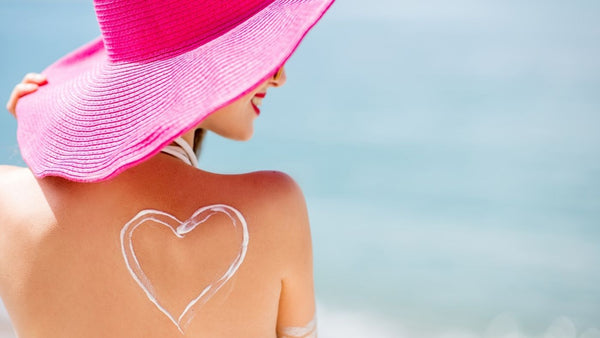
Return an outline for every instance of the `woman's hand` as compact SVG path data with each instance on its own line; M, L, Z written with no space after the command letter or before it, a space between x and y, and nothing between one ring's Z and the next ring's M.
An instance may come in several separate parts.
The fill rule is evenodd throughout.
M24 96L30 93L34 92L42 85L48 83L45 75L37 73L28 73L23 79L21 83L17 84L14 88L6 105L7 110L14 116L16 117L16 106L19 99Z

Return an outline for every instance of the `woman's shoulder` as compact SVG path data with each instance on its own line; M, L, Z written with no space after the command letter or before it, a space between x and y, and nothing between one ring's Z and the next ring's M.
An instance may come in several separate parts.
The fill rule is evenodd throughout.
M15 200L16 186L20 179L19 174L24 168L6 165L0 165L0 231L6 233L8 224L7 220L11 213L8 211L11 210Z
M9 202L17 202L21 200L15 198L15 196L20 196L31 193L37 189L36 179L28 168L8 165L0 165L0 201Z
M27 170L27 168L10 165L0 165L0 180L4 180L5 179L5 175L10 174L12 174L16 172L22 172Z
M41 202L43 195L35 179L28 168L0 165L0 232L3 234L0 237L0 265L5 271L10 264L14 265L13 261L5 261L15 257L21 247L31 244L34 237L39 237L38 229L33 226L34 221L42 219L48 219L51 215ZM0 280L0 288L6 281Z
M8 203L13 204L21 201L17 197L29 192L34 186L33 184L35 180L27 168L7 165L0 165L0 210L4 209Z
M228 188L224 189L227 193L236 195L234 203L241 206L253 219L260 220L259 225L263 233L269 235L265 236L271 239L276 238L280 246L289 247L290 242L297 242L300 238L310 242L310 233L308 213L303 193L297 182L288 174L278 171L257 171L248 173L235 175L224 175L220 178L225 181Z
M18 186L24 188L29 188L35 185L36 180L29 168L10 165L0 165L0 194L5 193L10 193L12 194L22 192L22 188L16 191L8 189L11 187Z
M237 189L241 190L237 192L245 202L255 205L259 205L264 212L270 215L276 215L278 219L298 218L306 215L306 206L304 196L302 190L296 181L289 175L283 172L265 170L230 176L231 182Z
M266 198L274 197L278 197L282 198L282 202L299 202L304 201L302 190L296 181L289 175L280 171L272 171L264 170L242 174L240 179L249 183L247 187L259 193L264 193Z
M0 165L0 226L2 231L8 231L10 225L31 220L40 217L41 213L47 211L45 207L47 203L40 203L44 201L44 195L40 188L37 181L28 168L4 165Z

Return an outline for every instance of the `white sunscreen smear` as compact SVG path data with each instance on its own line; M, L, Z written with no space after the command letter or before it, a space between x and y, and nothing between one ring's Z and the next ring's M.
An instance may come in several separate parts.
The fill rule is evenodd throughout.
M316 338L317 336L316 315L308 324L302 327L284 327L277 329L278 333L277 338Z
M215 204L198 209L189 219L183 222L171 215L161 211L153 210L143 210L130 220L121 230L121 247L124 260L131 275L145 293L151 302L175 324L179 331L183 334L185 329L195 315L195 310L203 305L235 274L245 257L249 240L248 227L245 219L241 213L233 207L222 204ZM142 269L133 248L132 237L135 230L147 222L151 222L165 226L171 230L176 237L182 238L217 213L222 213L230 219L234 228L242 227L242 238L238 254L230 264L226 272L219 278L204 288L195 298L191 300L180 314L171 313L164 307L157 295L151 282Z

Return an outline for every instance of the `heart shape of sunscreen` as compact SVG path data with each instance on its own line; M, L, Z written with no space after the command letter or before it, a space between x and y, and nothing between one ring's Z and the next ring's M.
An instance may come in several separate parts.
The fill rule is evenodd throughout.
M152 303L172 321L182 334L195 314L195 310L207 302L236 272L243 261L246 255L249 238L246 220L240 212L231 206L219 204L199 208L190 218L182 222L175 217L165 212L154 210L143 210L130 220L121 230L121 246L123 257L130 273ZM218 213L226 215L230 220L234 228L242 227L242 238L237 256L231 261L226 272L211 282L194 296L181 313L175 314L167 310L159 298L151 281L144 272L135 253L132 241L132 237L135 230L147 222L150 222L164 226L171 230L174 235L181 239L199 226Z

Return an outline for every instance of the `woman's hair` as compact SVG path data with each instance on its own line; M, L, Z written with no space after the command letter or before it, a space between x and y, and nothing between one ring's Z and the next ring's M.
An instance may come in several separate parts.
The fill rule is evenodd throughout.
M195 130L194 134L193 149L196 155L196 157L199 157L201 152L201 146L206 133L205 129L199 128Z

